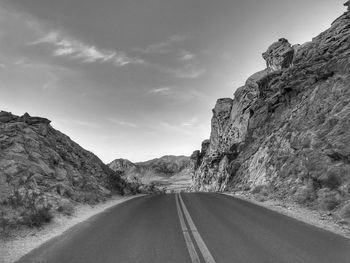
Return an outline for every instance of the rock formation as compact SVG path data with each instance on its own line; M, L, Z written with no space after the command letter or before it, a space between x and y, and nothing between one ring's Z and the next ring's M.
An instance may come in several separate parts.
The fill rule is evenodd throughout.
M344 2L344 6L347 6L349 11L350 9L350 0L348 1L345 3Z
M43 211L60 211L69 204L79 202L95 203L105 199L114 192L123 193L126 183L96 156L78 145L65 135L51 127L50 121L44 118L32 117L27 113L20 117L1 110L0 116L0 220L6 220L15 224L34 224L36 216Z
M306 44L292 46L285 38L273 43L263 55L267 65L266 69L252 75L246 82L244 86L237 89L233 99L219 99L213 110L210 139L204 142L201 151L194 152L191 158L195 168L193 178L193 190L208 191L243 190L265 187L270 189L270 194L277 198L287 198L312 205L318 205L328 209L339 207L350 197L350 24L350 12L348 11L332 23L331 27Z

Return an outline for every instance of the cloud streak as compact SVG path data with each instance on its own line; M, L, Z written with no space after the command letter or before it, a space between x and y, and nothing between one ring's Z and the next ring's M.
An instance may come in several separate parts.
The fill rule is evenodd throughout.
M133 49L134 51L147 54L164 54L172 52L173 50L172 48L173 44L182 42L190 38L189 36L185 35L173 35L169 37L163 42L155 43L147 46L143 48L138 48L138 47Z
M137 124L127 121L121 119L117 119L112 117L111 118L107 118L107 119L110 123L115 124L121 126L132 128L138 128L139 126Z
M189 61L194 59L197 57L192 53L190 52L185 50L181 50L180 53L180 55L179 60L182 61Z
M74 59L80 60L84 63L91 63L98 62L102 63L107 62L111 62L117 67L124 66L130 64L142 64L145 62L143 60L136 58L132 58L128 56L124 53L119 51L115 51L106 49L100 49L95 46L84 43L78 40L71 37L65 36L57 32L51 32L46 35L30 43L32 45L48 44L54 46L53 55L57 57L66 57Z
M163 87L159 88L154 88L149 91L149 93L169 93L169 91L173 88L169 87Z

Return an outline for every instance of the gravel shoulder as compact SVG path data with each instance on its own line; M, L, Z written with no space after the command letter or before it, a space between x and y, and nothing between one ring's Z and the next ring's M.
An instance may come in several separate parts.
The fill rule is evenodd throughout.
M38 228L27 228L19 230L14 233L8 238L4 240L0 240L0 263L9 263L14 262L24 255L52 238L56 237L75 225L82 222L99 213L111 207L143 195L136 195L127 197L115 196L103 203L92 206L90 205L79 205L75 207L76 209L75 213L71 216L57 215L50 223Z
M272 200L260 201L256 199L254 195L243 192L225 192L221 194L223 194L235 197L255 204L296 219L300 221L304 222L334 233L342 236L346 238L350 239L350 222L341 219L336 215L332 213L328 213L323 211L312 210L294 203L288 203L276 200Z

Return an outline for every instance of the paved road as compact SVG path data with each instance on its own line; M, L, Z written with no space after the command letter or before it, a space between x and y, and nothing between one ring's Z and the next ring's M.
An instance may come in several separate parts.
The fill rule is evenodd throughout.
M121 263L169 263L173 262L186 263L201 262L212 263L216 262L243 263L282 263L286 262L295 263L344 263L350 263L350 244L347 239L319 229L250 203L228 196L217 194L196 193L182 194L180 196L175 194L147 196L133 199L109 209L105 212L73 228L66 233L48 242L18 261L22 263L42 262L53 263Z

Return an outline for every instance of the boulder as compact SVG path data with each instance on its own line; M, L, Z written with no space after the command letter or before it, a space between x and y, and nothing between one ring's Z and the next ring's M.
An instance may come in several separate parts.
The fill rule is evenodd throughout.
M276 71L288 68L292 65L293 58L294 54L294 50L288 40L282 38L275 42L273 43L263 55L262 55L266 62L267 66L268 69L272 71Z

